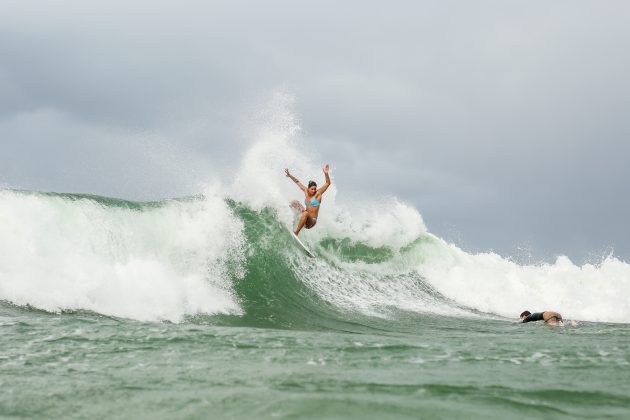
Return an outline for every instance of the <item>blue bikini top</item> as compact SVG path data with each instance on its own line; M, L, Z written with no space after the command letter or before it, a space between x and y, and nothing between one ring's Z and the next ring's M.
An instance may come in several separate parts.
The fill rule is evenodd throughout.
M315 196L313 196L310 202L310 203L305 200L305 204L308 208L308 206L318 207L320 204L319 200L318 202Z

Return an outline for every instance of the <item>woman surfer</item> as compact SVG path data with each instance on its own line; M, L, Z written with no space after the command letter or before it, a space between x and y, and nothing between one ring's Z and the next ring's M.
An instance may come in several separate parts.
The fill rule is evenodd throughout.
M301 213L299 221L294 234L297 236L303 227L309 229L315 226L317 219L322 196L323 194L331 184L329 173L329 166L327 163L323 169L326 181L324 185L318 189L315 181L309 181L307 188L296 178L290 174L288 169L285 169L286 176L292 179L305 194L305 199L304 203L306 207L305 209L300 202L296 200L291 203L291 207L298 212Z

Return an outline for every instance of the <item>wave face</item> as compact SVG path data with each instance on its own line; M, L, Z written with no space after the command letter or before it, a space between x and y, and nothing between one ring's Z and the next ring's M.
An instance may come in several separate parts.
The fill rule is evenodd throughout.
M433 314L442 316L515 318L522 310L559 310L565 318L601 322L630 323L630 265L611 256L597 264L575 265L565 256L550 264L522 265L493 253L470 254L427 232L419 211L395 198L361 200L354 191L343 194L360 200L361 206L338 203L336 183L325 194L317 227L300 235L319 258L309 260L295 245L286 228L294 225L294 216L286 203L302 194L282 174L283 167L294 168L299 179L308 179L322 171L302 150L294 117L280 101L256 132L254 141L229 183L213 185L206 193L190 198L143 203L93 196L0 190L0 300L49 311L86 310L110 316L144 320L180 321L192 316L210 315L222 322L264 326L338 328L366 317L396 321L403 314Z

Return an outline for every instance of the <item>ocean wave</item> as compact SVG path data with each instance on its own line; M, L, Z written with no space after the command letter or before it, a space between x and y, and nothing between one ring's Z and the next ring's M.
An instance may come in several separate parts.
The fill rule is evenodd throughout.
M514 317L522 310L559 310L566 318L606 322L629 322L630 308L625 297L630 288L630 265L609 256L599 264L578 266L561 256L554 264L521 265L492 253L470 254L425 231L410 242L378 243L376 247L363 241L365 236L351 237L331 223L316 235L304 234L304 240L318 256L310 259L295 245L277 208L253 209L246 204L216 196L203 196L149 203L139 203L101 197L1 190L0 199L0 299L49 311L84 310L130 319L180 321L194 315L220 315L232 323L262 326L340 328L339 323L356 320L358 315L395 321L401 312L445 316L478 317Z

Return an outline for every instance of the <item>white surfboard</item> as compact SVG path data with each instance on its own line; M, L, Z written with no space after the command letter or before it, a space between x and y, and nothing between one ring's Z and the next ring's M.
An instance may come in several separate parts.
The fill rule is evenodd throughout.
M293 231L290 230L292 229L288 229L291 234L295 240L299 245L305 252L308 256L314 258L315 256L304 244Z

